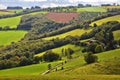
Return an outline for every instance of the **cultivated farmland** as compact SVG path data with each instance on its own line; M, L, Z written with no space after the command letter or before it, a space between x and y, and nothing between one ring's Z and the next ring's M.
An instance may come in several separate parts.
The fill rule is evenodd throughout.
M69 22L69 21L74 19L74 20L78 18L79 13L74 12L76 13L72 12L74 13L68 13L70 12L66 13L62 12L63 13L59 13L55 12L57 13L49 13L45 15L47 17L52 20L56 22L62 23L66 23Z

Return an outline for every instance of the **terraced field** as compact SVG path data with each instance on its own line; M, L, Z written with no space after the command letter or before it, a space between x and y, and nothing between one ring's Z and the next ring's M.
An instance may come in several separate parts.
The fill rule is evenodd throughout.
M116 40L120 40L120 30L115 31L113 33L115 41Z
M20 39L24 37L24 35L28 32L24 31L0 31L0 45L8 45L12 42L16 42L20 40Z
M91 30L92 29L87 30L81 29L77 29L70 31L59 35L48 37L42 39L48 40L58 38L65 38L67 36L80 36L84 33L86 32L90 32Z
M117 16L114 16L106 18L99 20L96 21L91 23L90 25L93 26L95 22L98 26L106 22L111 21L119 21L120 23L120 15L115 15Z
M102 7L87 7L83 8L77 8L77 12L107 12L107 9Z

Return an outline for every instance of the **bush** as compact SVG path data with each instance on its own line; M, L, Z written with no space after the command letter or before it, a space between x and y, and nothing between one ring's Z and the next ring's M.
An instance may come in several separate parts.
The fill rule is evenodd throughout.
M57 54L51 51L47 51L43 56L43 60L49 62L55 61L56 60L60 60L62 58L58 55L60 54Z
M98 57L91 53L89 53L85 55L84 58L84 59L87 63L88 64L92 63L97 62L98 58Z
M103 46L101 45L97 45L95 49L95 52L98 53L105 51L104 50Z

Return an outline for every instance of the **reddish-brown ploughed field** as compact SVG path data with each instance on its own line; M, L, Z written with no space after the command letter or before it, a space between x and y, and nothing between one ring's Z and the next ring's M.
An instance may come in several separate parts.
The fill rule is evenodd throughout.
M70 20L77 19L79 14L80 13L72 12L74 13L70 13L66 12L68 13L63 12L59 13L55 12L51 12L51 13L46 14L46 18L47 17L52 20L56 22L62 23L66 23L70 21Z

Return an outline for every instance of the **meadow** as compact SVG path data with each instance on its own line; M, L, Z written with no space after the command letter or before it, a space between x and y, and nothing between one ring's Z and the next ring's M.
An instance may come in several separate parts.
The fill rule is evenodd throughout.
M107 9L102 7L87 7L83 8L77 8L77 12L107 12Z
M52 79L57 80L64 80L62 79L66 80L74 78L76 78L72 80L84 79L85 80L89 80L90 77L93 80L97 80L95 79L100 80L96 78L98 78L98 77L103 80L119 80L120 78L119 76L115 75L110 75L112 76L108 75L104 74L101 75L97 74L99 75L83 75L81 74L85 72L85 74L88 72L90 72L91 68L89 67L94 67L98 66L96 65L97 63L92 64L88 65L87 66L84 60L83 56L80 57L75 59L73 59L73 60L69 62L64 65L63 64L64 70L59 70L60 69L59 67L57 72L56 71L52 71L51 73L44 76L40 75L40 73L41 73L48 69L47 68L48 63L43 63L27 66L14 68L10 69L2 70L0 72L0 79L5 79L12 80L16 79L23 80L25 79L30 80L28 79L37 80L42 80L40 79L47 80L45 79L54 80ZM115 49L117 50L113 50L96 54L97 55L99 60L98 60L100 63L101 66L103 64L100 62L108 61L106 60L111 60L116 57L119 57L120 56L119 51L120 53L120 49ZM53 65L53 66L61 62L59 61L55 62L50 63ZM93 71L92 74L96 74L95 72L97 71ZM36 76L35 78L31 77L31 76ZM30 76L30 77L29 78L26 76ZM82 69L82 73L80 73L81 71ZM37 76L39 75L39 79ZM88 69L89 71L85 70ZM117 63L119 61L118 59ZM62 76L61 77L61 78L58 77ZM108 76L109 76L111 77L109 78ZM24 74L24 78L23 76ZM101 69L102 71L102 68ZM80 74L82 75L79 75ZM92 76L94 77L91 77Z
M20 39L24 37L24 35L28 32L24 31L0 31L0 45L8 45L12 42L16 42L20 40Z
M107 22L110 21L116 21L120 22L120 15L116 15L116 16L109 17L95 21L90 24L90 26L93 26L95 22L98 26L101 25L102 25L102 24Z
M57 38L65 38L67 36L81 36L83 33L88 32L88 34L91 30L92 29L87 30L81 29L76 29L65 33L53 36L44 38L42 39L49 40Z
M12 28L16 28L19 23L20 23L21 17L22 16L16 16L18 17L14 17L8 18L0 19L0 27L10 26L8 27Z
M120 40L120 30L115 31L113 33L115 41L116 40Z

